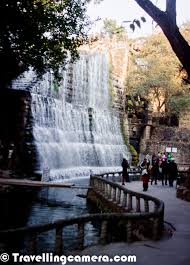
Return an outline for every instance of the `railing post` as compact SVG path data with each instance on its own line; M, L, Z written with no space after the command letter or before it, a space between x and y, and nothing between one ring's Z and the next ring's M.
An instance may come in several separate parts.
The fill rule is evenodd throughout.
M106 243L107 235L107 229L108 221L104 220L103 222L102 220L101 226L101 230L99 243L101 244L105 244Z
M116 202L116 187L113 187L113 202Z
M83 249L84 247L84 223L78 223L78 239L79 245L78 243L79 249Z
M105 186L103 185L105 185L103 181L102 183L101 190L101 194L104 194Z
M90 178L90 186L93 187L94 187L94 180L91 176Z
M129 244L132 240L132 222L133 221L129 220L127 222L127 241Z
M127 193L124 192L123 195L122 207L126 207L127 203Z
M99 180L97 178L95 184L96 189L98 189Z
M100 183L99 179L97 179L96 182L96 188L99 192Z
M117 204L120 204L121 198L121 191L118 187L117 194L117 201L116 199Z
M93 187L96 188L96 181L97 181L95 177L93 180Z
M144 204L145 212L149 212L149 202L146 198L144 201Z
M101 193L104 194L104 183L105 182L101 181Z
M111 199L111 186L112 185L108 184L107 191L108 200Z
M136 212L140 212L141 211L140 202L140 197L136 196Z
M153 223L153 240L157 240L158 239L159 227L159 218L154 218Z
M113 173L112 180L114 183L115 181L115 173Z
M108 187L109 189L107 182L105 185L105 197L108 198L109 198L109 194Z
M35 234L31 236L30 243L30 253L32 254L36 254L37 246L37 235Z
M113 200L113 186L110 186L110 199Z
M128 207L127 207L129 211L132 210L132 195L130 193L128 196Z
M154 206L154 211L157 212L159 207L158 204L155 203Z
M55 252L57 255L61 255L62 253L63 242L62 241L62 227L58 226L57 228L56 226L56 237L55 242L56 240L55 245Z

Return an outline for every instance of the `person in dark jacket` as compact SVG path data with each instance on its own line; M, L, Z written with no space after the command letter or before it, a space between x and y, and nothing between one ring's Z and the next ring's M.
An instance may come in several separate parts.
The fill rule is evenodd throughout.
M162 175L161 179L162 181L162 185L165 185L163 184L167 185L168 175L168 163L166 159L163 159L161 166L162 170Z
M144 158L144 159L140 165L141 169L144 170L142 169L147 169L147 171L150 165L150 161L146 158Z
M121 165L123 170L122 171L122 185L125 185L125 181L128 182L130 182L129 179L128 169L130 168L128 161L124 158Z
M176 178L177 180L178 172L177 165L174 160L173 157L168 165L168 170L169 186L172 187L173 187L173 183Z
M152 173L151 176L152 174L151 182L151 186L154 180L156 185L157 185L157 181L159 176L159 158L156 158L158 159L154 161L152 165Z

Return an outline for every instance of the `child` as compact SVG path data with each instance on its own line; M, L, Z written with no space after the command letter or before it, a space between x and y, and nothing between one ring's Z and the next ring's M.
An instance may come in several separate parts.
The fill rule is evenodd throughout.
M143 181L143 191L147 191L148 189L149 176L147 170L148 169L143 169L142 172L141 180Z

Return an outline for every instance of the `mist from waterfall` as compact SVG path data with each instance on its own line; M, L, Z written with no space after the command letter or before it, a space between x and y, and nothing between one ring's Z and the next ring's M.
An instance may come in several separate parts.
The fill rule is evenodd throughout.
M109 59L106 53L88 53L82 52L79 60L74 64L70 65L66 71L63 71L63 78L56 92L55 87L56 85L51 74L47 72L42 81L34 83L32 90L32 112L34 123L33 128L33 132L39 156L40 171L46 166L50 167L52 179L62 179L89 176L91 170L95 173L107 172L121 170L121 162L123 157L130 158L130 155L124 143L120 128L120 118L117 112L110 109L109 68Z

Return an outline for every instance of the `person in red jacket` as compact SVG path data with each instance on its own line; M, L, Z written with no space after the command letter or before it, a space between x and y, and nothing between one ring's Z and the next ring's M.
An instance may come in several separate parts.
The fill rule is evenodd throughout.
M142 173L141 179L143 183L143 191L147 191L148 190L149 176L149 175L146 169L144 169L143 168Z

